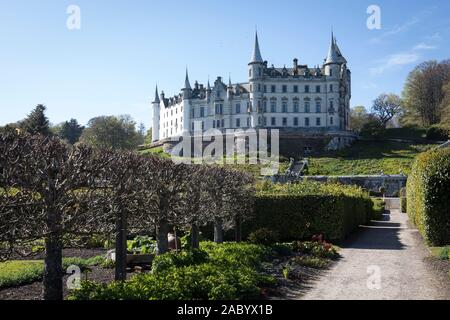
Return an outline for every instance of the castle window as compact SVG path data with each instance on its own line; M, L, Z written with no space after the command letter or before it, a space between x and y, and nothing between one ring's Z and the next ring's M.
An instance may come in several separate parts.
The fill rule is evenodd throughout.
M333 84L330 84L329 88L329 92L333 92Z
M258 68L258 76L262 77L260 76L262 76L262 72L261 68Z
M298 101L294 101L294 113L298 113L299 111L299 105Z
M252 75L252 71L253 70L249 69L249 76L251 79Z
M202 130L204 130L204 126L205 128L204 124L205 124L203 120L201 123Z
M321 113L321 103L320 101L316 101L316 113Z
M334 124L333 121L334 123L334 118L332 117L330 117L330 124L333 125Z
M191 125L191 131L194 131L194 122L192 122Z
M330 76L333 76L333 71L334 70L330 69Z
M213 128L216 128L216 122L217 121L213 120Z
M276 101L271 101L271 113L276 113Z
M271 92L274 93L276 92L276 86L275 85L271 85Z
M236 127L239 128L240 126L240 118L237 118L236 121Z
M283 85L282 87L282 91L283 93L287 93L287 85Z
M219 128L220 128L221 124L220 120L217 120L216 123L216 127Z
M287 119L285 116L283 119L282 117L282 122L283 126L287 126Z
M287 101L283 101L282 104L282 111L283 113L287 113L288 111Z
M274 126L276 125L276 118L275 117L271 117L271 125Z
M195 110L196 109L192 108L191 113L191 117L194 118L195 118Z
M225 127L224 123L224 119L222 119L221 122L221 127Z
M264 85L263 88L265 94L267 91L267 85Z
M333 100L330 100L330 109L334 109L334 105Z
M247 127L250 127L250 119L251 118L247 117Z
M321 126L321 118L316 118L316 124L317 126Z
M267 121L266 117L262 117L263 125L267 125Z
M205 115L205 109L206 108L202 107L200 109L200 117L204 117Z
M263 112L266 113L267 111L267 102L265 99L263 102Z
M222 114L223 112L223 105L221 104L216 104L215 107L215 113L218 114Z
M262 120L260 116L258 118L258 125L261 125L262 124Z
M310 120L307 116L305 119L305 126L308 127L310 126Z
M310 113L310 103L309 101L305 101L305 113Z
M321 87L322 86L318 85L316 87L316 93L320 93L321 91Z
M259 83L258 85L257 89L258 87L258 92L261 92L261 86Z
M240 103L237 103L236 106L236 114L240 114L241 112L241 107Z
M310 88L309 85L305 85L305 93L309 93L310 92Z
M298 93L298 85L294 85L293 87L293 91L294 93Z
M294 126L298 126L298 117L294 117L293 121L294 125Z

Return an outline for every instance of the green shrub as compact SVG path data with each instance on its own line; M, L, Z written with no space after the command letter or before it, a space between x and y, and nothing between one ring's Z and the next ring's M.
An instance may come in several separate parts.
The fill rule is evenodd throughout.
M277 257L278 256L288 256L292 255L293 252L292 247L292 246L293 245L281 243L283 244L275 244L271 246L271 248Z
M260 274L257 270L270 249L263 246L243 243L231 243L217 244L209 242L202 242L201 249L205 251L189 252L183 252L178 254L168 253L155 258L152 273L137 275L124 282L114 282L110 284L98 284L90 282L82 282L82 289L73 291L70 299L75 300L218 300L255 299L260 297L260 286L272 286L276 283L274 278Z
M372 220L381 220L383 215L385 211L385 205L386 205L383 199L379 198L374 198L373 200L372 198L373 204L372 212L371 219Z
M307 256L297 256L292 258L289 262L289 264L291 264L313 268L320 269L326 268L329 264L330 263L327 259L319 257Z
M127 243L127 249L129 252L143 254L151 254L156 252L156 241L155 239L154 241L152 237L144 236L137 236L132 240L128 240Z
M251 243L265 245L269 246L278 242L278 236L277 232L270 230L272 229L265 228L261 228L251 233L248 237L248 241Z
M311 255L317 257L330 259L334 259L338 257L338 254L336 249L332 244L324 242L310 241L294 241L292 244L292 250L303 255Z
M156 256L153 261L152 266L152 273L160 273L168 270L173 268L185 266L196 265L208 262L208 255L205 251L199 250L191 250L189 251L183 251L179 253L170 252L162 255Z
M407 186L407 212L411 220L417 227L427 242L431 245L439 246L450 243L450 148L429 151L421 154L417 157L413 165L411 174L408 179Z
M439 258L443 260L450 260L450 246L446 246L442 248L439 253Z
M264 228L278 233L281 241L288 241L302 239L310 239L313 234L324 234L327 239L334 241L338 241L343 239L360 225L370 220L373 205L368 193L357 187L334 184L322 184L314 182L302 182L297 184L264 186L264 191L259 190L255 200L255 215L243 224L243 234L247 235L256 230Z
M433 125L428 128L426 132L426 139L436 141L445 141L449 139L450 139L450 126L444 125Z

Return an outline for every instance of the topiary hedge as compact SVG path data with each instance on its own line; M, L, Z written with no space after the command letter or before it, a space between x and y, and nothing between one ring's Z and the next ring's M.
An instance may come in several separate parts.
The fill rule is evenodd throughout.
M426 240L431 245L444 245L450 243L450 148L434 150L420 154L416 159L413 165L411 173L408 179L407 188L407 212L411 221L415 224Z
M255 204L255 216L243 225L243 232L245 236L253 231L264 228L272 230L278 234L281 241L306 239L316 234L323 234L328 240L339 241L343 239L360 225L365 223L373 218L373 203L368 194L358 187L335 184L322 184L315 182L303 182L292 185L264 185L257 194Z

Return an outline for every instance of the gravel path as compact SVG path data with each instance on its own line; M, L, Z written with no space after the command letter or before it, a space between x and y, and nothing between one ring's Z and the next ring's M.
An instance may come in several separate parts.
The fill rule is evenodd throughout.
M384 221L374 222L370 226L366 226L343 245L340 252L342 259L315 282L311 284L311 288L299 299L314 300L324 299L331 300L378 300L385 299L394 300L405 299L410 300L433 299L450 299L450 281L438 274L427 260L429 255L428 250L417 230L409 226L407 215L394 209L384 215Z

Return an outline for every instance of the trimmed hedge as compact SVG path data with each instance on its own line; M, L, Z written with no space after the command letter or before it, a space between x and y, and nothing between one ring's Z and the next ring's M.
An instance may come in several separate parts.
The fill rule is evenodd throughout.
M428 128L426 132L426 139L428 140L441 141L445 141L450 139L450 126L446 125L433 125Z
M373 203L368 194L358 187L348 186L337 184L322 184L315 182L302 182L297 184L287 185L278 185L264 184L257 193L255 204L255 214L253 218L244 224L243 229L244 235L263 228L271 229L278 234L281 241L285 241L307 239L316 234L323 234L329 241L338 241L342 240L359 226L374 218Z
M450 148L439 149L420 154L416 159L413 165L411 174L408 179L407 188L407 212L411 220L417 227L429 244L434 246L450 244Z

